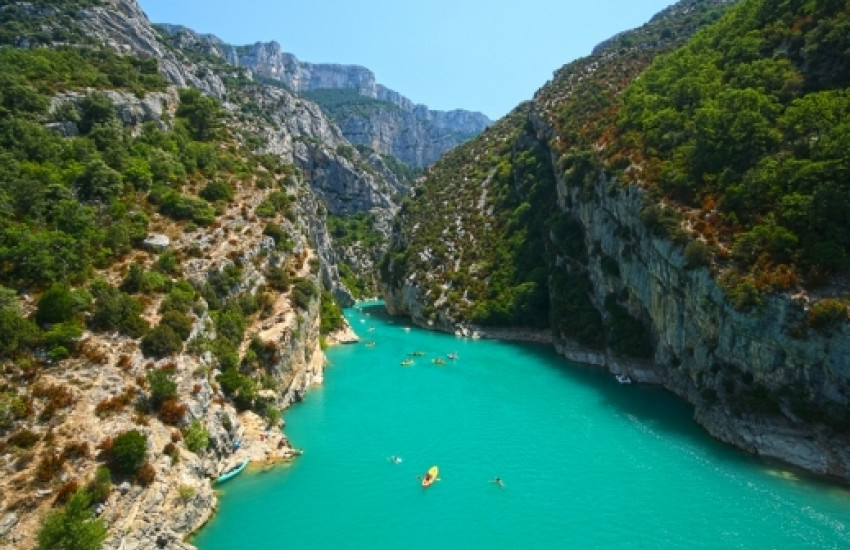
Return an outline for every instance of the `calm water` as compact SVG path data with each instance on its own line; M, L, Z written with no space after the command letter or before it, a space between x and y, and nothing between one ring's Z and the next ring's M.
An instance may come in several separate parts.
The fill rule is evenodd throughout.
M800 478L782 468L758 461L711 440L691 421L692 409L656 388L618 385L611 375L569 364L547 348L488 341L471 341L405 327L382 314L380 306L346 312L364 342L330 350L326 382L285 414L287 436L306 453L291 465L263 472L245 473L224 485L218 514L193 541L201 550L342 549L469 549L563 548L576 549L850 549L850 490ZM440 480L427 490L416 479L434 464L440 466ZM459 359L440 367L430 360L457 351ZM414 351L426 352L411 367L399 363ZM404 459L399 465L387 460L394 454ZM490 481L496 476L502 477L503 489Z

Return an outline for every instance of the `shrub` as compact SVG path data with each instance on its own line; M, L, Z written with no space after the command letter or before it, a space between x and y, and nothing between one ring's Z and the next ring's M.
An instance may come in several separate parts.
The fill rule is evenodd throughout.
M71 496L63 509L49 513L46 517L37 536L38 541L37 550L52 550L56 549L71 550L96 550L100 548L107 535L107 529L104 520L95 518L91 508L92 497L84 490L79 490Z
M320 330L320 334L325 335L342 328L345 324L342 311L334 299L330 292L322 291L321 296L321 311L320 315L321 319Z
M91 329L108 331L117 330L133 338L141 337L148 329L147 323L141 318L142 306L138 300L103 281L99 281L92 285L91 289L92 295L96 298L90 322Z
M706 243L698 239L689 242L684 251L687 268L697 268L707 266L711 264L713 252L710 246Z
M148 372L146 377L151 394L151 403L154 409L158 409L165 401L172 399L176 396L177 391L177 387L176 383L173 379L173 371L162 369L155 369Z
M12 446L22 449L28 449L32 447L41 439L40 436L28 429L24 429L9 437L7 443Z
M188 449L195 453L206 449L209 445L209 432L199 420L193 420L186 429L183 438Z
M141 349L145 357L161 358L174 353L182 349L183 341L179 335L168 325L160 324L143 337L141 343Z
M43 336L42 340L46 348L51 349L61 347L67 349L73 349L83 334L83 328L73 321L61 322L52 326Z
M179 460L180 456L179 448L172 442L168 442L163 449L163 453L171 458L172 464L176 464Z
M145 462L136 472L135 476L137 481L142 485L146 486L151 484L156 478L156 470L149 462Z
M134 429L123 433L112 440L111 450L109 452L109 463L116 471L127 474L131 474L137 471L144 463L146 458L147 444L147 436Z
M304 309L308 308L311 300L316 297L318 291L313 283L307 279L297 278L292 291L292 300L297 307Z
M42 457L36 468L36 479L40 482L47 482L51 480L60 472L65 461L63 457L52 452L49 452Z
M159 409L158 416L161 421L165 424L175 426L180 423L188 410L188 407L175 398L171 398L163 402Z
M73 460L87 457L90 455L89 444L86 442L76 443L78 442L72 442L67 444L63 450L62 455L63 458Z
M212 180L199 192L199 196L210 202L222 201L226 202L230 202L233 200L235 193L234 189L229 183L219 180Z
M93 479L88 488L90 494L93 502L105 502L108 498L111 488L111 473L108 467L102 466L97 468L94 479Z
M160 325L164 325L170 327L181 340L181 341L185 341L191 333L192 327L192 322L186 314L176 310L168 310L161 316Z
M39 299L35 316L36 322L40 325L59 323L71 320L77 314L88 306L91 298L87 293L73 291L65 285L56 283L47 290Z
M175 275L179 274L180 270L180 262L175 251L169 250L162 253L157 260L156 266L159 271L163 273Z
M812 305L807 318L809 326L818 330L826 330L848 319L847 309L847 305L839 299L824 299L817 302Z
M178 494L179 498L184 504L188 502L195 496L196 492L195 488L191 486L185 485L181 485L178 489Z
M39 332L37 327L34 322L21 316L17 311L12 308L0 308L0 356L10 357L20 353L21 350L32 347L37 343L39 336Z
M266 274L266 279L269 286L279 292L288 292L291 282L288 272L283 268L275 266L270 266Z

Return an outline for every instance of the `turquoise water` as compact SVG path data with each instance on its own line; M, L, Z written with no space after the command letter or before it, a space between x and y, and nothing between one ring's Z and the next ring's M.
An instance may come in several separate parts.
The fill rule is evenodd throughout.
M290 465L263 472L247 472L224 485L218 513L193 541L201 550L268 549L504 549L527 548L611 549L850 549L850 491L758 461L712 440L691 420L693 409L655 387L618 385L610 374L569 364L546 347L464 339L403 327L402 322L383 316L380 306L345 312L364 342L329 350L325 384L285 414L287 436L306 453ZM425 490L416 479L434 464L440 466L440 481ZM430 360L457 351L459 358L440 367ZM414 350L427 353L410 367L399 365ZM404 459L399 465L387 460L394 454ZM495 475L504 481L503 489L491 482Z

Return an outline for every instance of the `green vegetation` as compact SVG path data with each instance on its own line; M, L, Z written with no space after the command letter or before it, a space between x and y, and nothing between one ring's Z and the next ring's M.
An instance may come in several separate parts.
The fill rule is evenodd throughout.
M91 508L92 498L86 490L79 490L71 496L64 508L50 512L43 521L38 536L38 550L98 550L107 537L107 528L104 520L96 518Z
M326 114L338 124L351 117L362 118L368 117L378 111L401 112L400 108L391 103L370 98L362 95L355 89L335 89L318 89L302 93L303 96L319 105Z
M765 0L750 0L737 5L720 21L698 33L687 46L655 62L627 91L620 117L620 152L643 164L645 182L682 208L698 209L704 219L695 226L710 246L729 245L738 281L753 273L752 283L759 292L786 290L799 280L817 285L827 276L850 266L850 192L843 183L850 175L846 138L850 131L847 121L850 110L848 60L835 52L846 52L850 44L846 31L850 26L850 14L842 2L818 1L769 2ZM727 278L734 288L736 278Z
M199 420L193 420L186 429L183 437L188 449L194 453L204 450L209 446L209 432Z
M343 248L357 244L370 250L378 248L384 244L385 238L374 228L375 220L375 214L363 212L351 215L343 216L328 214L327 219L328 230L334 239L335 246Z
M120 473L129 474L135 473L146 461L147 443L147 436L134 429L123 433L112 440L112 444L109 453L109 462L113 470Z
M320 334L325 335L340 329L345 325L342 311L330 292L324 291L320 292L321 305L320 315L321 317Z

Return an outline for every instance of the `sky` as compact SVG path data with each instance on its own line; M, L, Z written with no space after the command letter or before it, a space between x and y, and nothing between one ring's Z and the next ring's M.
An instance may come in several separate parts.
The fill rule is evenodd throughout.
M200 33L210 33L235 46L277 40L283 50L306 62L363 65L375 73L378 82L414 101L437 110L463 109L482 112L495 121L535 94L562 65L589 54L595 45L620 32L640 26L674 0L430 0L426 2L371 0L137 0L152 22L180 24Z

